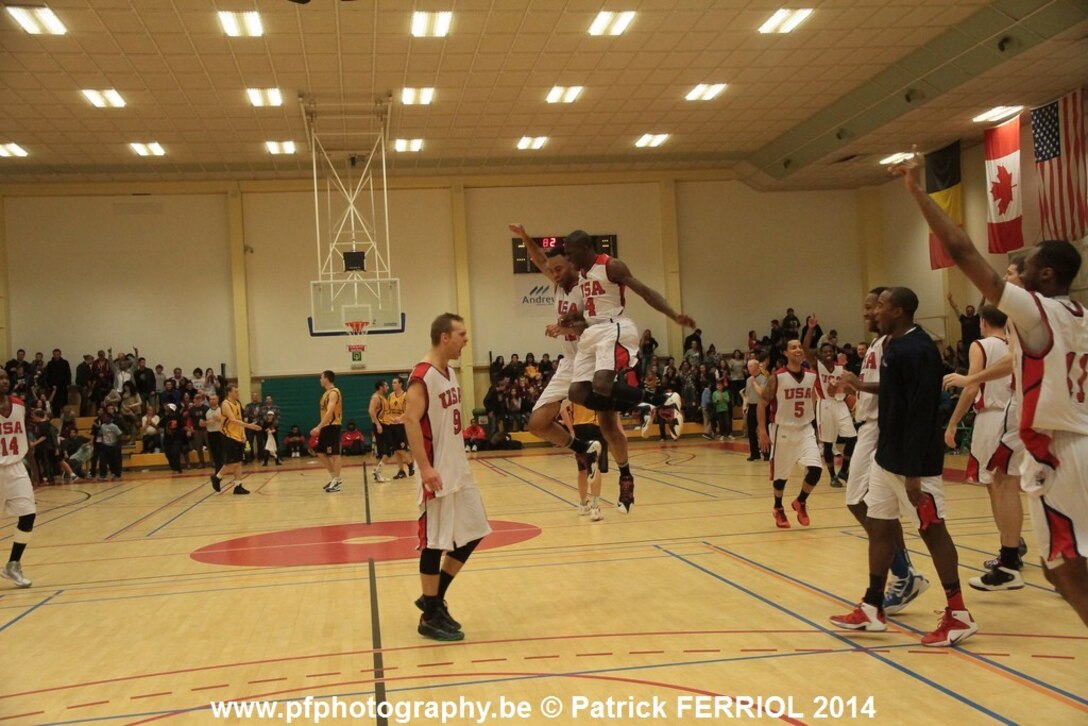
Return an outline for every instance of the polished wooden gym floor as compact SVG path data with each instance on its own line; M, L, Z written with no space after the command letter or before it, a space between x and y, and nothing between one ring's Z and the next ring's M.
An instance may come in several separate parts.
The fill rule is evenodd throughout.
M793 710L780 720L811 723L870 705L877 723L1088 723L1088 631L1046 583L1037 564L1026 565L1026 589L1004 593L965 592L981 631L961 648L929 650L918 643L945 603L937 584L878 635L836 631L826 618L850 610L866 586L866 541L843 504L843 490L820 485L810 502L812 526L774 529L766 464L747 462L738 445L686 440L677 443L639 442L631 448L637 503L629 516L613 508L617 473L606 474L604 520L595 523L577 514L574 461L570 453L541 448L475 457L473 467L496 532L476 553L448 592L449 607L468 637L461 643L439 644L416 635L415 488L411 480L364 484L361 466L346 466L343 493L323 494L324 472L308 459L289 461L283 467L247 468L248 497L213 494L204 473L175 477L156 471L109 482L38 488L39 521L23 562L34 587L20 591L0 579L0 723L150 722L212 723L211 701L340 701L436 702L441 700L526 701L533 713L511 723L573 723L573 697L629 703L658 697L667 709L665 723L698 720L678 706L688 696L792 697ZM959 547L962 579L978 574L997 543L984 489L949 482L950 528ZM907 539L917 567L935 580L924 546L916 536ZM541 701L556 695L566 710L557 720L541 715ZM615 723L651 722L613 710ZM765 700L764 717L779 717L779 703ZM6 549L14 526L9 517L0 531ZM355 722L397 723L368 716Z

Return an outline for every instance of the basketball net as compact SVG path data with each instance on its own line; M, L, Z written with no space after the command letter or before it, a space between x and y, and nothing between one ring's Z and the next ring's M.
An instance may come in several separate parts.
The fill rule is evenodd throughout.
M346 346L350 357L351 365L351 369L365 369L366 365L363 359L363 355L366 350L365 339L369 326L369 321L348 321L344 323L349 337L354 340Z

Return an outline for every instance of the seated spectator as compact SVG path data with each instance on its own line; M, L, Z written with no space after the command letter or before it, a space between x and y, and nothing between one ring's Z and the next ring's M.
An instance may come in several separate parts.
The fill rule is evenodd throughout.
M646 374L643 380L643 388L649 392L655 394L657 393L660 387L661 381L658 375L655 365L649 365L646 370Z
M365 438L363 432L358 429L354 419L347 423L346 427L341 436L341 453L345 456L360 456L365 454Z
M466 428L462 431L465 446L465 450L473 452L486 449L487 445L487 434L476 418L472 418L470 426Z
M307 444L306 440L297 424L291 426L290 430L284 438L283 444L290 458L300 458L303 451L307 450Z
M106 394L100 404L104 407L108 405L113 406L115 410L120 407L122 400L121 393L117 390L111 388Z
M512 381L516 381L523 375L524 365L521 363L517 354L512 354L508 364L503 370L503 375L509 377Z
M161 430L159 427L160 418L155 412L153 406L149 403L145 408L144 416L141 419L139 428L142 441L142 453L152 453L163 450Z
M494 358L490 365L489 369L490 381L491 385L495 385L502 375L506 365L504 357L500 355Z
M212 368L207 368L204 375L202 389L208 399L213 394L218 395L222 398L223 386L223 381L217 376Z
M484 407L488 413L489 419L488 426L489 430L498 428L499 424L505 419L506 413L505 399L506 391L509 385L509 380L504 376L500 376L498 380L493 383L485 396L483 401Z
M523 371L523 375L530 380L537 380L541 378L540 372L535 360L535 355L530 352L526 354L525 365Z
M546 380L551 378L554 373L555 369L554 363L551 361L548 353L544 353L538 363L538 367L541 375Z
M90 474L90 465L93 455L93 446L89 439L85 437L78 437L72 440L72 445L77 447L68 453L68 460L73 472L73 476L72 481L77 481L82 478L92 478Z
M133 382L129 381L124 384L119 410L121 415L119 423L126 438L131 440L136 434L141 414L145 408L142 399Z

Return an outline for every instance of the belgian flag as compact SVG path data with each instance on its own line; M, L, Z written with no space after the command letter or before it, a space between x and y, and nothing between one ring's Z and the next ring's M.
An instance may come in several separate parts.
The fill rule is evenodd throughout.
M925 155L926 192L943 211L957 224L963 226L963 213L960 156L960 141L958 140L946 147ZM930 229L929 238L930 263L933 270L950 267L955 264L936 235Z

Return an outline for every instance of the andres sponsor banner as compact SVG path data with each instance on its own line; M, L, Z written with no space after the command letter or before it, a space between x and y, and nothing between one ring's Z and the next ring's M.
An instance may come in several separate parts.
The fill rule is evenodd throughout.
M553 317L555 313L555 296L553 286L545 282L538 280L524 282L514 279L514 301L515 315L519 317Z

